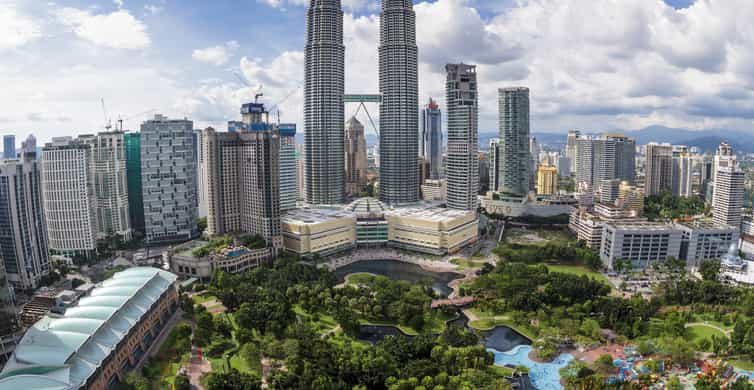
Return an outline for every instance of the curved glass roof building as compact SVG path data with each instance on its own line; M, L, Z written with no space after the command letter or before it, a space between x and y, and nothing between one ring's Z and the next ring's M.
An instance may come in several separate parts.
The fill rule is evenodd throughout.
M160 305L155 305L174 290L177 277L171 273L155 268L137 267L117 273L94 289L89 296L81 298L76 306L70 308L61 316L47 315L29 328L19 343L13 355L0 374L0 389L49 390L90 389L105 388L104 383L112 384L125 377L128 370L138 362L148 348L139 347L139 340L151 345L151 340L144 339L156 337L168 317L165 312L157 314ZM134 340L134 335L145 335L142 339ZM133 345L138 345L134 350L125 351ZM171 296L177 300L177 293ZM169 311L175 311L174 305Z

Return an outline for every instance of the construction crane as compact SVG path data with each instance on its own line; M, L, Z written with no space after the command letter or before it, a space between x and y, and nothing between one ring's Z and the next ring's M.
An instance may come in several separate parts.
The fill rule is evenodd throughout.
M150 109L130 116L126 118L123 118L119 116L119 118L117 121L119 125L119 129L116 128L116 130L123 131L123 122L138 117L154 112L157 109Z
M101 98L101 103L104 119L104 123L105 123L104 127L108 132L112 127L111 121L108 117L106 108L104 98Z
M253 88L252 87L245 77L243 76L238 72L234 70L232 72L241 83L245 86L249 88ZM259 97L263 96L262 88L261 84L259 90L254 96L254 102L257 103L259 98Z
M269 111L271 112L273 109L277 109L277 121L279 125L280 123L280 111L279 107L284 103L295 93L303 86L300 83L298 86L290 91L279 101L270 107Z

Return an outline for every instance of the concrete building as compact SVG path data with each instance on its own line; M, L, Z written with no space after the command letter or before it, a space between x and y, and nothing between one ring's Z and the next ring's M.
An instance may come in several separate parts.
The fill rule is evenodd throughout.
M270 263L275 257L275 249L269 246L259 247L248 247L234 239L234 243L218 251L204 255L198 250L210 243L202 240L193 240L169 249L163 253L163 261L167 264L172 272L183 278L196 278L203 281L209 280L216 269L228 273L236 273L245 272L264 263Z
M144 268L136 267L118 273L92 290L89 296L79 299L78 304L66 310L64 315L45 316L28 329L12 356L0 374L0 388L37 390L48 389L72 390L77 389L103 390L116 388L118 384L124 382L127 375L144 360L155 341L167 330L166 326L178 308L178 292L175 275L155 268Z
M42 157L41 181L49 248L60 254L67 256L83 256L91 259L96 253L98 233L97 220L97 202L92 174L93 166L92 149L82 140L69 137L55 138L43 148Z
M712 209L713 219L717 224L731 226L737 229L740 229L742 218L743 201L745 188L744 187L745 173L735 164L728 166L720 166L715 175Z
M169 243L189 240L198 237L197 221L198 217L197 204L196 161L194 157L194 143L193 122L186 119L170 119L161 115L155 115L154 119L142 123L140 140L141 154L142 189L144 209L145 229L145 238L148 244Z
M22 149L21 147L22 157L28 156L34 154L37 158L37 142L36 137L31 133L22 143Z
M672 152L672 191L675 196L686 197L691 197L693 194L692 189L693 179L693 175L695 171L695 156L689 152L688 147L681 145L674 145Z
M298 195L297 168L296 145L295 140L296 128L296 124L279 124L278 129L280 137L279 166L279 173L280 209L282 213L295 208Z
M608 269L613 269L617 260L630 260L633 268L647 269L656 263L663 263L670 257L679 258L682 238L682 231L677 227L666 223L648 222L629 222L618 221L604 223L600 247L600 256L603 263Z
M586 184L591 190L597 190L603 180L610 180L615 179L633 182L635 174L635 139L618 134L604 134L596 138L578 137L575 141L576 157L575 170L576 182Z
M4 263L0 260L0 367L2 367L12 353L18 340L19 323L14 301L13 292L9 285Z
M127 186L130 224L134 232L142 238L144 234L144 214L142 184L141 165L141 150L140 133L134 132L124 134L124 139L126 158Z
M203 148L203 140L202 130L194 130L194 138L196 145L197 152L195 156L197 163L197 167L196 171L197 175L197 214L199 218L207 218L207 198L206 200L207 189L204 180L205 175L203 171L204 165L203 157L201 152Z
M553 166L542 165L537 168L537 187L536 185L538 195L553 195L557 194L558 190L558 177L557 168Z
M387 245L389 241L388 228L388 223L384 216L385 213L388 209L386 205L375 198L366 197L357 199L343 208L344 211L351 213L356 217L356 245L359 247L381 247Z
M577 204L577 200L572 197L563 197L555 196L537 197L532 191L526 196L522 197L518 196L507 196L503 194L489 193L481 199L481 206L487 213L501 216L512 217L532 216L543 217L552 217L571 213Z
M589 211L585 208L576 208L571 214L569 220L569 229L576 234L578 241L583 241L588 248L596 250L599 250L601 244L603 227L603 221L601 217L595 213Z
M476 210L478 206L477 196L479 191L478 130L478 100L476 66L463 64L447 64L446 69L446 95L447 117L447 151L445 175L447 179L447 204L448 208L460 210Z
M421 187L422 197L424 201L443 201L447 199L447 187L445 179L433 180L429 179L424 182Z
M568 133L566 146L565 157L569 159L569 172L575 172L576 170L577 152L576 148L577 140L581 135L578 130L570 130Z
M304 201L306 198L305 190L306 192L305 179L305 166L304 149L304 145L300 144L296 144L296 156L297 190L298 192L297 197L297 201Z
M478 241L479 236L478 219L475 211L456 210L431 207L407 207L385 211L385 217L388 223L388 238L390 246L398 248L436 255L452 254Z
M3 135L3 158L8 159L12 159L16 158L15 139L15 135Z
M501 143L499 138L491 138L489 142L489 150L488 154L489 164L489 190L493 192L501 192L501 185L500 178L501 180L500 170L502 162L502 150Z
M645 177L644 192L646 196L658 195L665 190L672 190L672 146L669 144L663 144L651 143L646 145L646 156Z
M343 14L340 0L310 0L310 5L307 12L305 57L304 94L305 184L306 201L313 204L336 204L342 202L345 188L344 169L344 105L343 101L344 89L344 56L345 48L343 44Z
M380 107L380 132L379 197L381 201L391 205L405 204L418 201L420 197L419 169L417 156L419 156L418 115L418 52L416 40L415 14L411 0L383 0L381 4L379 59L379 91L382 96Z
M96 211L96 217L97 235L100 240L114 234L121 236L124 241L131 241L133 232L130 224L127 176L127 164L124 133L119 131L113 132L103 132L93 136L83 135L78 138L89 146L91 151L90 155L91 161L90 165L92 178L91 183L94 187L94 195Z
M282 221L283 246L288 251L304 257L310 257L315 255L326 256L342 251L354 248L356 244L356 216L351 213L336 209L312 208L300 208L292 211L283 216Z
M442 118L441 111L435 101L430 98L429 102L421 111L421 130L422 138L420 155L423 156L429 165L429 179L436 180L440 179L442 174L443 137L442 132Z
M529 89L524 87L498 89L500 154L498 172L499 176L499 192L521 196L525 196L530 190L532 173L530 165L529 140L530 131L529 126Z
M696 220L692 222L679 222L675 226L682 231L682 239L679 258L686 261L688 267L698 267L702 261L715 259L719 259L728 252L731 245L737 245L739 237L738 229L731 226L722 226L707 220Z
M252 130L233 133L219 133L210 127L203 131L204 142L203 155L208 208L207 227L206 233L210 235L219 235L234 232L243 232L260 234L273 247L280 248L282 244L280 225L280 190L279 165L280 137L277 129L265 121L250 123L244 120ZM245 109L266 113L262 104L256 103L244 104Z
M345 158L346 192L348 196L357 196L364 191L367 185L367 159L366 140L364 132L364 127L354 115L346 124L345 141Z
M718 170L722 167L728 167L736 164L737 160L736 156L733 152L732 146L728 143L724 141L718 147L718 149L713 159L712 174L711 179L712 177L713 181L716 176Z

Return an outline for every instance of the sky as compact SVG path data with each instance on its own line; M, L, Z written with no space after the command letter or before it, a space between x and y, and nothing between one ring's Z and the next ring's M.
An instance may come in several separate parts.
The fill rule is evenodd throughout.
M480 132L494 132L497 127L497 87L526 86L531 90L531 132L564 132L573 128L590 132L660 125L694 130L727 129L754 131L754 2L747 0L415 0L419 54L420 105L432 98L444 105L444 64L455 62L476 63L480 90ZM212 126L225 131L227 121L239 119L239 106L261 91L263 100L282 121L303 125L303 53L307 0L59 0L0 0L0 133L17 134L18 142L33 132L42 143L54 137L96 132L122 117L125 129L138 129L139 123L157 113L193 120L196 129ZM377 49L379 26L379 2L375 0L344 0L344 39L346 47L346 92L351 93L378 93ZM356 111L356 106L346 106L347 118ZM359 119L368 123L362 112Z

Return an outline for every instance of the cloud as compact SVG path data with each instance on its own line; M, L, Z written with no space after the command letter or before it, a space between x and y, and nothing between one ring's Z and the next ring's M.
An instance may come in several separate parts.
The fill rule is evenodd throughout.
M0 50L17 48L26 44L42 36L41 27L34 20L18 12L15 5L7 3L0 3Z
M129 11L120 9L111 13L95 14L91 11L73 8L64 8L56 12L60 23L69 28L80 38L99 46L120 49L143 49L149 46L151 42L146 25L129 13Z
M150 15L157 15L161 13L163 9L163 7L151 4L145 4L143 8L146 13Z
M199 61L219 66L226 64L240 46L237 41L227 41L225 44L194 50L192 54L192 58Z

